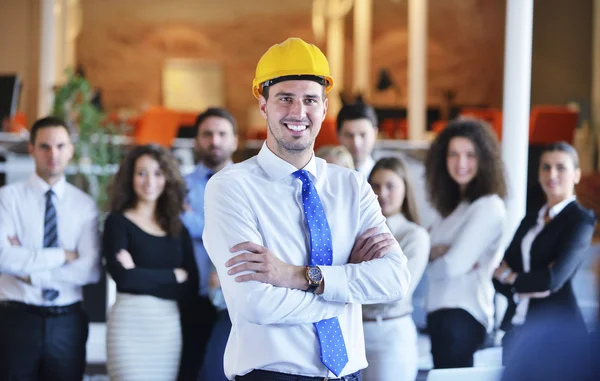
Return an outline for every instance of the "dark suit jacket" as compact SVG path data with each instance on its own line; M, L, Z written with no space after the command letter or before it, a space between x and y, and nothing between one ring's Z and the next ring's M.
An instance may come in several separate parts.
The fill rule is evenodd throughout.
M504 259L510 268L519 273L515 283L511 286L503 284L494 279L494 285L497 291L508 297L509 304L501 325L502 329L506 331L512 328L511 321L517 308L513 298L515 293L541 292L551 290L551 295L545 298L530 300L527 318L528 322L548 313L559 313L563 315L568 315L583 325L583 320L572 289L571 281L582 262L590 245L596 222L596 217L593 212L584 208L575 201L569 204L544 227L532 243L531 252L531 271L523 274L523 267L521 247L522 240L527 233L536 223L538 216L538 211L526 215L517 230L511 243L505 252Z

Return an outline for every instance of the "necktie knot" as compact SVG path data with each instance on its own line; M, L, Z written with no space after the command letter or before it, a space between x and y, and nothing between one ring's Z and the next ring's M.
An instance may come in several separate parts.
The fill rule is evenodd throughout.
M297 178L301 180L304 185L312 183L311 178L310 180L309 172L305 170L299 170L292 173Z
M54 191L51 189L50 189L45 193L46 199L51 199L54 194Z

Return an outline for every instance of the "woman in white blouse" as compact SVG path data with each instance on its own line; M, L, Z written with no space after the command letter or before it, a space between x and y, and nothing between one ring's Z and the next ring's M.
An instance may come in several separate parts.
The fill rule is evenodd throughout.
M400 158L383 158L376 163L369 176L369 182L376 194L388 227L400 245L407 258L411 279L406 298L394 303L363 305L363 318L367 361L369 365L363 372L363 380L368 381L415 381L418 369L417 331L411 315L412 311L412 295L427 265L430 246L428 232L419 225L419 221L412 182L407 165Z
M581 174L577 152L571 145L562 142L549 145L542 150L538 175L539 182L546 197L546 203L539 209L527 214L521 223L504 255L504 260L494 274L494 283L496 290L508 298L509 304L501 326L506 333L503 339L503 359L508 360L515 341L530 327L551 320L584 332L586 328L573 292L571 281L586 255L590 246L596 222L596 217L593 212L584 208L576 201L575 186L580 180Z
M428 287L426 305L427 315L427 327L431 340L431 351L435 368L453 368L473 366L473 354L484 343L487 332L493 328L494 296L492 276L502 257L502 244L505 227L506 212L503 200L506 190L498 142L492 130L483 122L472 119L460 119L451 122L437 137L430 147L426 161L426 180L429 199L441 216L430 228L431 247L430 262L427 271Z

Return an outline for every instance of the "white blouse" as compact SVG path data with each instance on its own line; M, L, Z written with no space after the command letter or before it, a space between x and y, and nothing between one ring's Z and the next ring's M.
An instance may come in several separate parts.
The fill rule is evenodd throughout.
M396 302L379 304L363 305L363 317L368 319L389 318L398 317L406 315L413 311L412 300L412 296L427 266L430 249L430 240L429 235L425 229L419 225L408 220L401 214L396 214L386 219L386 222L393 236L396 238L408 260L407 266L411 276L411 278L406 296L401 300Z
M493 317L494 307L493 303L494 291L492 280L493 273L502 259L504 238L506 227L506 209L503 201L497 194L480 197L472 203L462 201L451 214L438 220L430 230L431 246L446 245L450 247L446 254L430 263L427 270L428 287L426 303L427 313L446 308L457 308L464 309L489 330L493 327Z

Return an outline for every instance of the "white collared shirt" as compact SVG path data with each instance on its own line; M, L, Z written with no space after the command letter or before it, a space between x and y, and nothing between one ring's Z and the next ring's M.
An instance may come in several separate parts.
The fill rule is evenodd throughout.
M361 166L356 168L356 172L357 171L365 176L367 179L375 164L375 161L371 155L369 155L365 160L365 161Z
M53 201L56 210L59 248L43 248L44 224L46 194L50 186L34 173L28 180L5 186L0 189L0 300L17 301L39 306L56 305L68 305L82 300L82 286L99 280L101 271L99 249L98 212L95 202L92 198L74 186L66 182L64 177L52 186L54 194ZM42 289L55 289L59 291L58 298L51 302L45 301L42 296ZM65 250L76 251L80 257L69 264L65 264ZM11 245L8 237L15 237L20 241L20 246ZM31 284L19 279L28 276L31 280Z
M523 268L523 272L531 272L531 248L535 239L543 229L545 225L545 217L547 212L550 219L552 219L562 211L567 205L576 200L576 196L572 196L555 205L548 212L548 207L546 203L539 211L537 220L535 225L526 233L521 242L521 248ZM512 324L521 325L525 322L528 310L530 298L526 297L521 298L517 298L518 304L512 320Z
M430 263L427 269L428 291L427 290L426 308L428 313L447 308L460 308L468 312L488 330L492 329L494 309L493 299L495 292L492 281L493 272L501 262L506 226L506 209L503 201L498 195L487 195L479 198L472 203L465 201L461 202L450 215L437 221L430 230L431 246L446 245L450 247L446 254Z
M301 181L292 175L296 168L278 157L264 145L257 156L221 170L208 182L205 199L205 225L203 239L206 249L218 272L232 323L232 327L224 357L224 370L229 379L259 369L316 377L334 377L321 362L319 343L313 323L327 318L338 317L346 345L349 360L340 377L367 367L360 304L391 302L403 298L407 291L410 278L407 267L407 260L399 246L383 258L359 264L347 264L351 250L358 235L371 227L379 227L379 232L389 232L375 195L363 177L354 171L334 165L328 165L324 160L313 157L304 168L309 172L319 195L332 232L333 266L321 266L324 279L324 294L318 295L300 290L277 287L256 281L239 283L226 271L225 262L238 253L230 253L229 249L238 243L249 241L266 247L284 262L298 266L308 266L310 254L309 234L303 212Z

